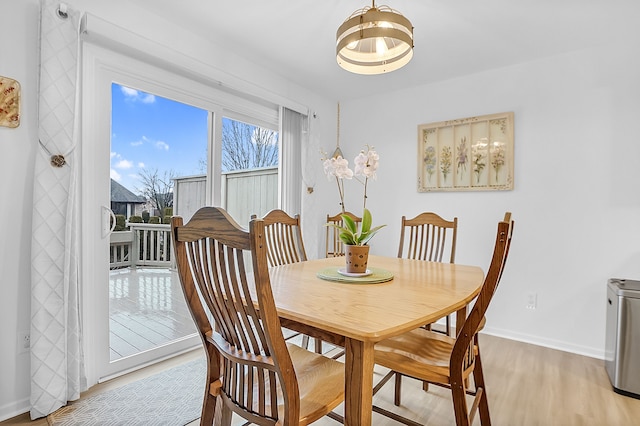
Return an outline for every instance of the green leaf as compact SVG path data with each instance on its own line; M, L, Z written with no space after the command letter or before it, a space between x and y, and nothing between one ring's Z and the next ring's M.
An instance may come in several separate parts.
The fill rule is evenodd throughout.
M363 213L362 224L362 234L367 234L369 231L371 227L372 221L372 216L369 210L365 208Z
M345 228L349 230L354 236L357 232L357 226L355 222L352 218L347 215L341 215L342 218L345 225Z
M362 236L361 244L363 245L367 244L368 241L371 240L380 229L386 226L387 225L381 225L376 227L371 230L365 235Z
M344 244L351 245L356 245L356 242L355 242L352 234L345 232L343 232L339 234L340 241L341 240Z
M323 225L326 227L332 227L337 229L341 231L343 231L345 229L344 227L339 225L335 223L327 223Z

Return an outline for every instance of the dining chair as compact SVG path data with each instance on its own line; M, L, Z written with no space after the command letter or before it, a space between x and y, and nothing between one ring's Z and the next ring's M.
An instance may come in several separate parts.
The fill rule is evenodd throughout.
M397 257L430 261L455 263L458 220L456 216L451 222L432 212L424 212L411 219L402 216L399 247ZM445 334L451 337L451 319L448 314L445 318Z
M436 213L430 212L424 212L411 219L407 219L405 215L402 218L400 240L398 255L399 258L405 258L439 262L446 261L453 263L455 262L457 231L457 217L450 221L444 219ZM445 253L449 254L445 258Z
M279 208L269 211L263 218L265 231L265 239L267 247L267 254L268 266L271 267L306 261L307 257L302 237L299 215L291 216ZM322 353L321 338L314 339L316 353ZM301 346L307 350L309 346L309 336L303 334ZM287 336L285 340L290 340L302 334L296 332ZM258 215L252 214L251 219L256 219Z
M377 343L375 347L375 363L392 370L374 389L374 394L395 374L401 374L451 389L456 422L458 426L472 425L475 414L479 411L481 424L486 426L491 424L484 376L482 366L478 333L484 323L485 314L500 281L508 255L512 237L514 223L511 219L511 213L506 213L503 221L499 222L491 262L480 292L469 314L455 337L448 336L421 328ZM417 423L379 407L374 407L374 411L390 417L402 423L412 425ZM400 387L396 387L394 405L400 405ZM472 406L469 410L466 399L467 394L475 396ZM467 387L468 379L473 374L474 390Z
M301 233L300 220L300 216L296 215L292 217L282 210L275 208L262 217L265 227L265 237L267 245L267 260L270 267L306 261L307 257ZM258 215L252 214L251 219L256 219Z
M344 246L339 237L340 231L336 228L332 226L326 226L326 258L344 256ZM343 220L341 215L344 214L352 218L357 223L361 223L362 218L357 216L350 212L343 212L345 213L340 213L333 216L327 215L326 224L334 224L338 226L343 226Z
M186 225L181 217L172 217L172 235L178 272L185 297L203 343L207 359L207 378L200 424L220 424L228 426L234 413L252 423L262 425L307 425L326 415L344 400L344 364L285 342L274 300L268 270L265 222L260 219L250 220L248 232L244 230L221 208L205 207L197 211Z

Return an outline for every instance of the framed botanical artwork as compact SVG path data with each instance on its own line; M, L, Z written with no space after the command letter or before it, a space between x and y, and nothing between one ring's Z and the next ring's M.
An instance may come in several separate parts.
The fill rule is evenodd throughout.
M0 76L0 126L3 126L13 128L18 127L20 123L20 84L15 80L5 77Z
M418 130L418 192L443 191L468 191L513 190L514 116L513 112L509 112L419 125Z

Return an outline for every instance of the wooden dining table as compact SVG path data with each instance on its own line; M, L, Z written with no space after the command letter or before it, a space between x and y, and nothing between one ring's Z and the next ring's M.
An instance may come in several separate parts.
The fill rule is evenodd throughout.
M392 274L394 278L385 282L373 283L330 281L318 277L318 272L329 269L343 267L345 263L344 257L313 260L270 268L270 276L273 293L282 326L295 330L345 348L345 392L344 415L345 425L356 426L369 426L372 421L372 400L374 357L374 344L382 340L434 322L449 314L457 313L457 324L461 324L466 316L467 305L479 294L485 274L479 267L454 264L375 256L370 256L368 265L371 269Z

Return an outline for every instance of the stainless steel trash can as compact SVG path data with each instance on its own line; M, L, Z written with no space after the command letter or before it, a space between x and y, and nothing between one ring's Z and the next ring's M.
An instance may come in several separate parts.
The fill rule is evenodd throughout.
M614 278L608 280L607 298L605 357L605 367L615 392L621 394L640 399L640 281Z

